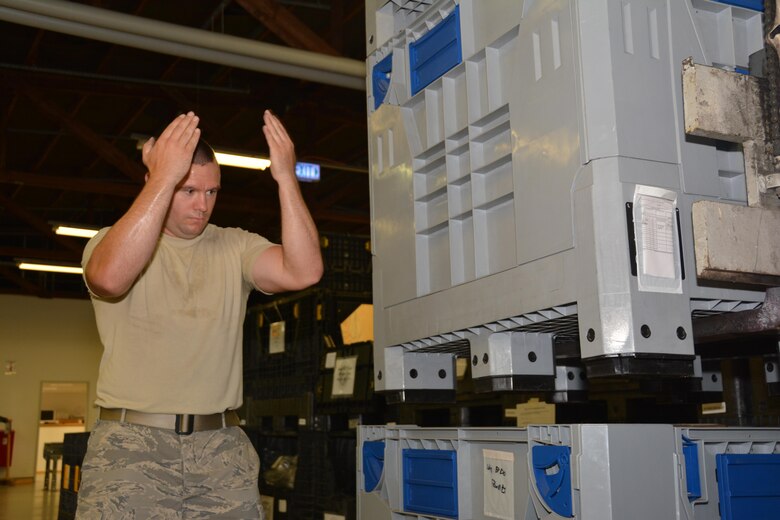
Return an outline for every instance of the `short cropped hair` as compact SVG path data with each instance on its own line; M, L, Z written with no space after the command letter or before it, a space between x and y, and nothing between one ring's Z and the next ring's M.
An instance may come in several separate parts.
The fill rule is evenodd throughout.
M192 164L197 165L203 165L212 163L216 163L215 153L213 149L205 140L201 138L199 140L193 155Z

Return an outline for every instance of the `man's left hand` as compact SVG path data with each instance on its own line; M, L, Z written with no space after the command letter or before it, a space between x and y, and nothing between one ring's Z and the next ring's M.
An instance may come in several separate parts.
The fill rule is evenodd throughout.
M296 159L293 142L281 122L270 110L266 110L263 117L264 121L263 131L269 146L271 165L271 173L275 180L279 183L295 179L295 173Z

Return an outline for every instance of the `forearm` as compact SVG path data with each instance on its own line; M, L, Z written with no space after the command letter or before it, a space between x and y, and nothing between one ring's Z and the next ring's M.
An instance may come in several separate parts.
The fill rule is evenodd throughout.
M267 292L298 290L308 287L318 282L322 275L323 267L316 227L302 196L295 174L295 166L296 162L293 143L279 119L267 110L264 114L263 132L268 142L271 162L271 172L278 185L281 210L282 243L280 247L270 248L259 256L255 262L252 275L256 286Z
M300 288L307 287L316 283L320 280L323 272L323 266L317 229L303 198L297 180L293 179L279 185L279 193L281 210L282 246L282 259L285 271L290 279L298 283Z
M124 216L114 224L103 239L95 248L86 267L85 276L91 291L99 296L108 297L119 297L127 292L149 261L156 247L172 197L174 187L168 184L149 181Z

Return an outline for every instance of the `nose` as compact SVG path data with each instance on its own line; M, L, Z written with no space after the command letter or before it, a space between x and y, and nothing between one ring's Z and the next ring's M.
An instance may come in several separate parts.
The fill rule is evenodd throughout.
M208 206L206 200L206 194L200 191L195 197L194 206L197 211L203 212L207 212Z

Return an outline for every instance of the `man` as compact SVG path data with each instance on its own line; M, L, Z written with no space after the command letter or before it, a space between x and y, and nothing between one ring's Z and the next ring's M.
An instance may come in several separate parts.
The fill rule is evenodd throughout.
M148 171L144 187L127 212L110 228L103 229L86 246L82 262L104 350L97 386L100 419L92 432L83 467L77 518L260 518L257 453L240 427L234 410L242 403L242 327L248 294L253 288L268 293L305 288L319 281L323 270L316 228L302 198L295 174L295 148L280 121L266 110L263 130L269 145L272 175L278 185L282 224L281 245L272 244L259 236L236 228L220 228L208 223L220 188L220 171L211 149L200 138L197 116L191 112L177 117L156 140L150 138L141 152Z

